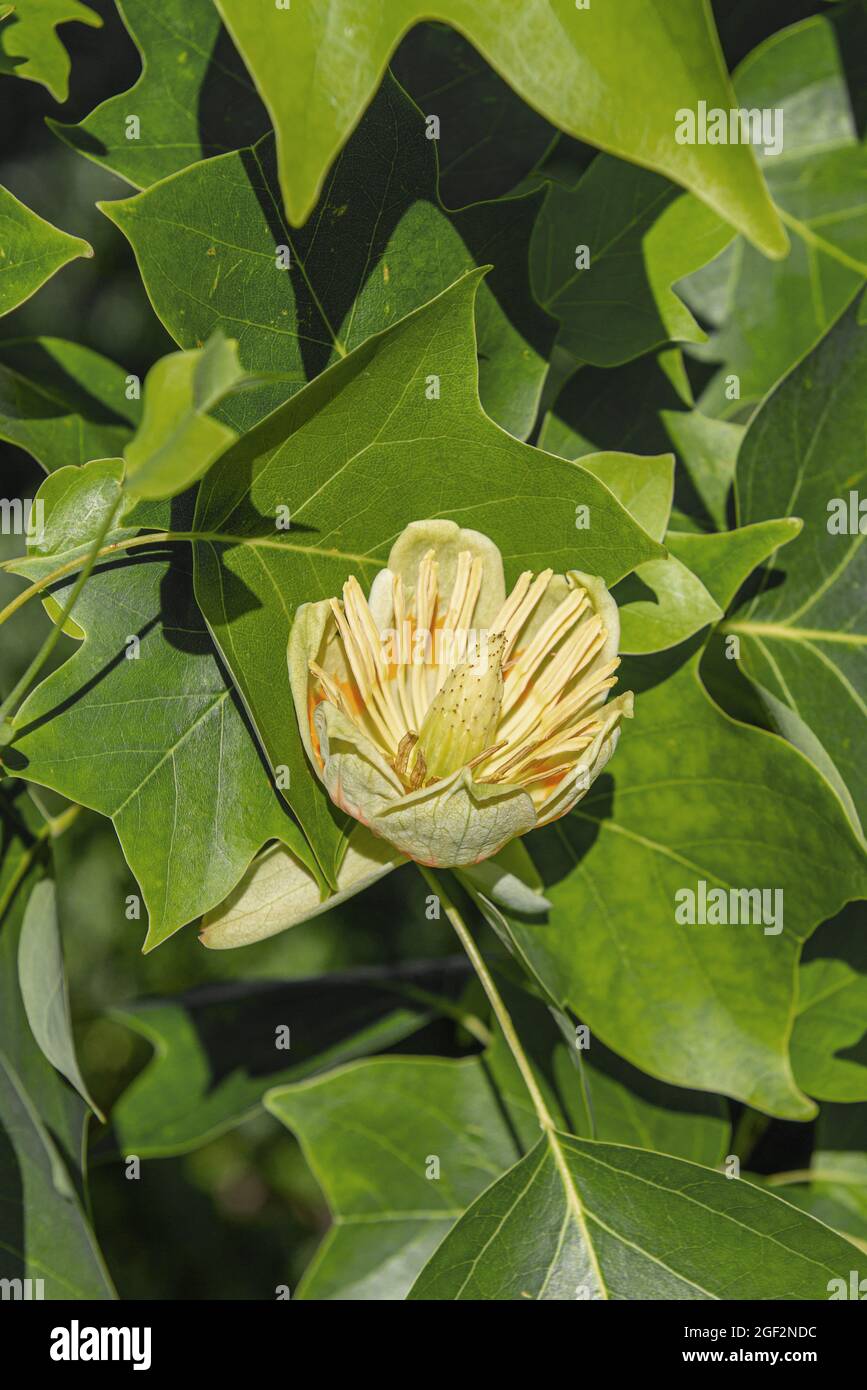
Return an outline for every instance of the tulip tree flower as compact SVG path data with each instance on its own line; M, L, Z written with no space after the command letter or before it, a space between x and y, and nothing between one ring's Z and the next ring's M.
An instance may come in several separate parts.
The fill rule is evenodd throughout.
M506 597L500 552L487 537L444 520L411 523L393 546L388 567L375 577L368 600L353 577L344 584L343 597L301 607L288 643L290 679L300 731L310 762L335 804L408 857L428 866L452 868L475 864L498 853L512 839L564 815L581 799L614 752L623 715L631 713L631 693L606 702L617 677L618 611L602 580L573 570L565 575L523 573Z
M366 597L356 579L347 579L341 596L299 607L288 643L289 678L300 732L310 764L336 806L360 823L350 840L349 869L337 883L341 899L407 858L427 867L462 870L477 889L503 904L538 911L548 904L526 880L533 874L528 855L522 856L523 873L494 859L515 839L568 813L585 794L616 749L622 717L632 715L632 693L607 699L617 677L618 610L602 579L579 572L522 574L506 596L501 554L490 538L441 519L407 525ZM207 945L239 945L296 921L324 907L310 882L295 884L295 912L274 903L289 852L280 847L265 857L257 885L243 884L202 937Z

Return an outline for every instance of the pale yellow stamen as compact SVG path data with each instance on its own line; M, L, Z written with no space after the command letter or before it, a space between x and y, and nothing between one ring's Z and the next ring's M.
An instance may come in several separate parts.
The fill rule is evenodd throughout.
M394 575L392 589L394 622L397 638L395 656L395 670L394 679L404 723L407 729L413 728L414 720L406 678L406 674L410 659L410 638L403 583L400 575Z
M419 566L415 599L415 631L429 634L432 645L437 599L437 575L438 567L433 548L423 556ZM419 652L415 648L412 653L412 667L410 679L411 697L416 729L420 729L430 698L428 687L426 663L418 659Z
M573 590L542 625L525 652L520 655L510 670L504 701L504 717L510 711L526 689L537 669L550 654L563 636L589 606L589 600L583 590Z
M363 700L369 703L373 692L373 674L369 657L347 617L343 605L336 599L332 599L330 603L351 671Z
M604 727L596 713L616 680L617 659L597 665L609 636L585 589L573 586L538 625L531 639L521 637L549 590L554 572L522 573L485 634L471 628L483 581L483 560L466 550L458 555L448 604L439 592L437 556L432 548L419 561L413 600L408 604L401 576L393 576L392 605L397 641L390 660L386 658L382 637L358 581L351 577L343 588L343 603L330 602L345 658L363 708L358 712L355 695L313 661L309 666L324 695L384 751L406 787L413 790L468 766L479 781L526 788L539 804L551 802L551 786L566 789L579 773L581 758ZM490 662L483 667L467 645L486 638Z

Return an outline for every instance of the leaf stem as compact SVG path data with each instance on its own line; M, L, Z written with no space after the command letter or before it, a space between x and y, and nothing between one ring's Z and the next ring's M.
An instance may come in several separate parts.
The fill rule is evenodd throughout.
M438 897L480 981L523 1079L542 1129L550 1136L557 1128L549 1111L509 1013L490 972L459 910L449 897L438 877L425 866L416 864L422 876Z
M80 567L86 560L87 556L79 554L36 581L23 590L0 611L0 626L28 601ZM173 532L151 532L111 543L100 548L96 560L142 545L162 543L176 538Z
M116 517L121 499L119 495L114 504L107 512L85 558L80 572L71 590L65 606L31 662L8 696L0 704L0 728L26 694L53 651L83 587L92 571L104 542Z

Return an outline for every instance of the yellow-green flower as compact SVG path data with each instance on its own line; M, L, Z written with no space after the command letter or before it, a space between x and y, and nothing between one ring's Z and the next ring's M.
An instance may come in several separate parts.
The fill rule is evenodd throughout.
M607 700L617 678L619 627L617 608L602 580L579 572L522 574L507 597L500 552L488 537L444 520L409 524L391 550L388 567L376 576L367 599L356 579L348 578L341 597L300 607L289 640L289 673L298 722L308 757L334 803L403 855L429 866L466 867L497 854L512 839L567 813L586 792L615 750L621 718L632 713L632 694Z

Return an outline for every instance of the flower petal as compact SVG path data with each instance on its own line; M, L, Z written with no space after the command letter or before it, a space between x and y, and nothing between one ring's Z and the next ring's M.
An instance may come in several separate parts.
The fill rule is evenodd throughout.
M505 588L502 560L499 549L490 538L475 530L462 528L449 520L426 520L410 523L394 543L389 557L388 570L402 578L408 598L415 590L419 564L429 549L435 550L438 567L438 587L443 608L451 596L457 571L458 557L463 551L481 559L484 565L481 588L474 610L473 625L476 629L486 630L504 602ZM372 603L379 598L375 582L370 596Z
M325 601L300 605L297 610L290 633L287 656L290 686L293 698L298 726L307 757L318 776L322 776L320 762L315 753L311 737L308 702L310 685L309 660L317 660L323 667L329 655L336 647L336 626L329 602Z
M224 903L205 917L199 940L209 949L228 949L263 940L331 909L376 881L402 862L402 857L359 825L352 831L337 878L338 891L323 899L313 875L281 843L271 846L255 860L238 886Z

